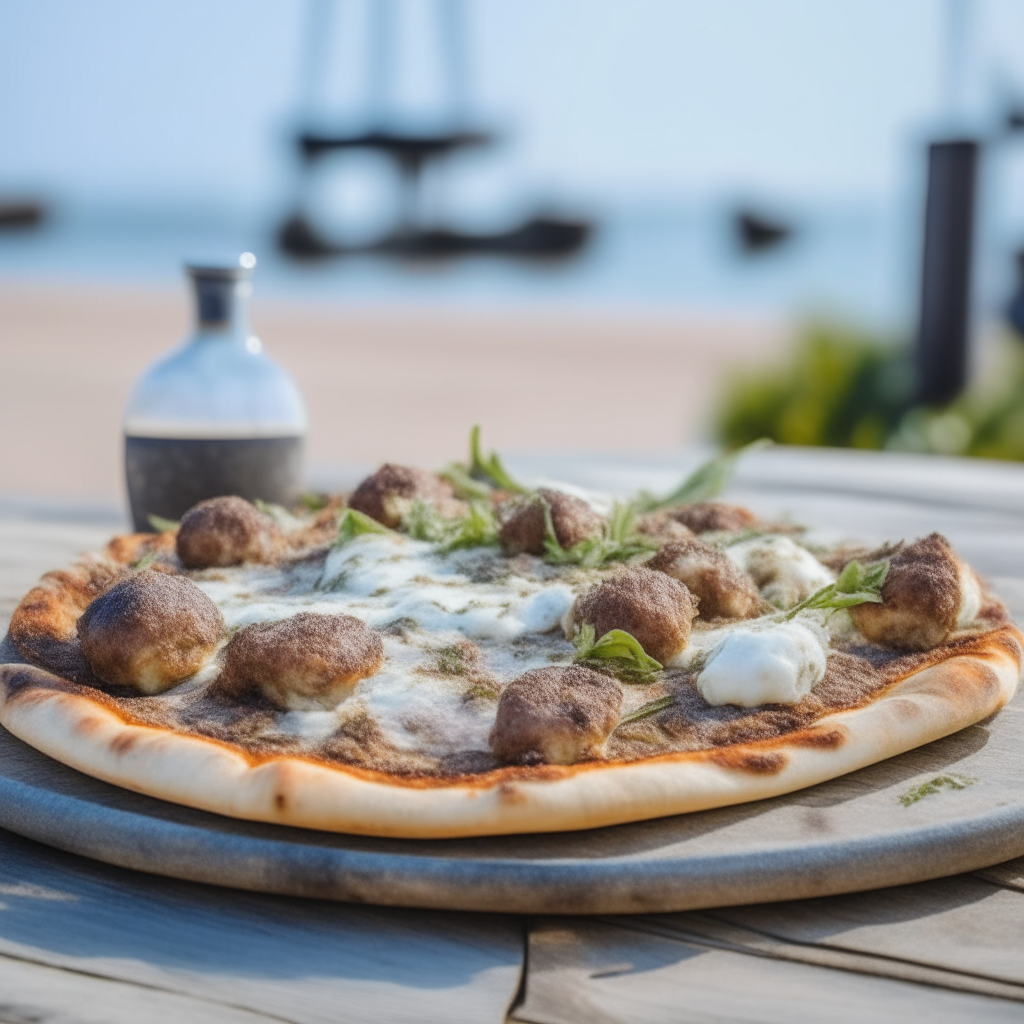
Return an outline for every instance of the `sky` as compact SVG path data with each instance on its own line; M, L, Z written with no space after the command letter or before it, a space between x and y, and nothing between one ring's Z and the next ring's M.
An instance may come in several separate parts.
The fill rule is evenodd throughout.
M293 171L285 139L302 116L328 124L364 123L375 111L408 119L441 118L459 108L473 121L505 131L501 153L454 169L448 186L468 208L509 192L619 205L685 202L733 193L784 203L870 203L888 200L904 187L915 146L956 108L972 124L990 121L1003 98L1024 94L1024 4L1013 0L722 0L463 0L467 87L454 105L443 87L437 16L447 0L90 0L0 0L0 190L40 190L82 209L205 207L251 214L286 195ZM368 2L390 4L393 79L375 88L368 70ZM310 3L329 15L309 48ZM949 47L953 39L963 72L951 90Z

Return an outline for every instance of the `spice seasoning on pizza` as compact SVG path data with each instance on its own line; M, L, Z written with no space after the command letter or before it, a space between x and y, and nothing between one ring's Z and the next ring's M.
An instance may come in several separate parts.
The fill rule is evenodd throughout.
M23 600L11 621L11 637L30 665L0 666L0 722L28 742L79 769L143 792L223 813L307 827L414 837L585 828L754 799L806 786L955 731L992 713L1014 693L1021 672L1022 639L1002 608L940 535L872 551L847 545L815 548L743 508L715 502L714 489L735 462L731 456L700 469L665 499L642 495L614 504L554 486L532 491L511 476L496 453L484 456L474 429L468 462L435 474L388 465L361 483L345 508L338 498L311 514L254 506L237 498L214 499L188 511L176 531L115 539L104 552L46 576Z

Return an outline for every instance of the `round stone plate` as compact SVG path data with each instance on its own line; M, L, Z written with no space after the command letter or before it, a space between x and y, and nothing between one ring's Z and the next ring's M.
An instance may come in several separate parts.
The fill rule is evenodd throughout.
M54 762L0 729L0 826L49 845L117 865L183 879L274 893L402 906L533 913L618 913L677 910L819 896L906 883L973 870L1024 855L1024 695L998 714L956 735L827 783L780 798L723 809L586 832L441 841L386 840L307 831L240 821L171 804L115 788ZM892 495L880 494L879 460L864 464L874 492L856 494L860 465L849 458L835 487L822 482L813 460L828 468L837 456L823 453L802 458L787 487L787 465L756 456L737 482L736 497L767 513L784 505L805 522L830 523L866 539L915 535L942 528L1018 610L1024 596L1024 518L1015 499L1001 508L976 482L939 475L940 463L921 463L922 480L913 480L914 462L900 461ZM649 467L642 482L679 473L679 466ZM594 486L608 463L577 475L579 484ZM0 662L19 660L8 643L3 644ZM995 476L996 491L1010 477ZM927 501L914 499L930 485Z

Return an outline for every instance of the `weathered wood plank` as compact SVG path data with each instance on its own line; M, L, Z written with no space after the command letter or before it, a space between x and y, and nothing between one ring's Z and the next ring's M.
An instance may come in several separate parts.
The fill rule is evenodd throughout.
M258 895L162 879L88 861L0 832L0 956L148 988L298 1024L394 1021L502 1021L518 985L523 951L521 925L515 919L391 910ZM56 996L49 1004L38 995L24 998L54 1014L67 1009Z
M514 1011L513 1020L538 1024L680 1024L737 1021L771 1024L892 1022L927 1021L931 1024L973 1022L1020 1021L1024 1015L1020 1002L953 991L898 980L758 956L624 928L608 922L573 919L542 919L531 931L528 956L529 970L523 1003Z

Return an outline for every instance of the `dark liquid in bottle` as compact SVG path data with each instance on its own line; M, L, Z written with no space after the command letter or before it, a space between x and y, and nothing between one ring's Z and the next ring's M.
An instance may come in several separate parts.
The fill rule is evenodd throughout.
M301 490L303 470L303 437L244 439L177 439L125 437L125 461L128 493L135 531L152 532L148 517L152 515L176 521L192 506L203 499L225 495L237 495L250 500L260 499L289 507L294 504Z

